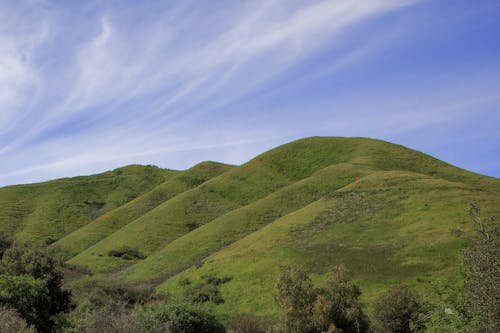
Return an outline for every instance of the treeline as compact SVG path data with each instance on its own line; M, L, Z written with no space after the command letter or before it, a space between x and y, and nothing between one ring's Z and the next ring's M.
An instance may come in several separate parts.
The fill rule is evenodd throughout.
M275 293L276 304L280 307L282 316L276 320L244 315L231 319L217 317L212 311L215 305L225 302L219 291L219 286L230 281L230 277L205 276L201 283L194 285L188 280L180 280L181 285L188 286L182 299L172 299L156 293L153 286L127 284L120 280L88 275L74 267L67 267L64 262L51 255L43 248L13 242L5 236L0 236L0 333L81 333L217 333L221 332L246 333L285 333L434 332L500 332L499 284L500 280L498 231L493 220L482 219L477 205L471 204L469 213L478 233L473 246L463 252L463 286L451 286L444 283L436 290L439 297L431 299L420 296L418 292L407 285L397 285L377 297L369 312L361 301L361 290L352 279L345 266L333 267L323 285L315 285L305 272L295 267L283 269L276 282ZM72 292L63 287L63 278L76 280Z

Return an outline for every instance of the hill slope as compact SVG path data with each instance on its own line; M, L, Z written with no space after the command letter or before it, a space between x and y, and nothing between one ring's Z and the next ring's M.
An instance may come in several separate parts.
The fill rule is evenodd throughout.
M183 192L199 185L211 178L229 170L231 166L224 164L212 162L203 162L185 171L180 172L154 188L150 191L123 205L103 215L81 228L69 234L50 246L51 250L63 254L67 258L73 257L102 239L123 227L169 199Z
M116 171L90 177L0 189L0 230L23 240L43 242L52 237L60 239L49 247L69 259L69 263L86 267L95 273L116 275L134 283L154 283L160 291L181 297L186 290L202 282L207 276L230 277L230 281L219 287L225 302L217 307L219 314L229 316L247 312L265 316L276 316L278 311L271 299L274 283L281 266L300 265L313 274L315 281L322 281L333 265L346 264L361 285L365 301L370 305L375 294L395 283L407 282L429 294L436 279L456 279L461 249L467 246L472 231L466 211L469 201L477 201L485 215L500 215L500 180L475 174L452 166L420 152L382 141L362 138L315 137L295 141L266 152L237 168L215 163L203 163L185 171L174 171L136 166L125 168L119 176ZM129 251L139 255L115 256L110 253Z
M19 240L43 244L51 242L85 225L99 216L120 206L148 191L155 186L176 175L178 171L160 169L155 167L133 165L96 175L61 179L42 183L12 186L0 188L0 231L9 235L14 236Z
M74 257L70 263L85 266L95 271L107 271L132 265L136 261L107 256L109 252L129 247L147 256L154 254L175 240L189 233L195 229L229 213L236 214L236 210L248 205L298 181L310 176L321 169L343 163L350 163L351 167L361 167L370 168L374 171L387 170L402 170L416 172L453 181L459 179L467 184L476 185L487 184L488 180L451 166L429 156L403 147L381 141L361 138L309 138L286 144L263 154L243 165L219 176L190 191L183 193L160 205L146 214ZM308 202L304 201L290 205L286 213L303 207ZM148 275L139 268L130 270L132 280L139 275ZM149 260L154 271L161 267L156 263L160 260L153 255ZM235 240L219 234L217 243L227 243ZM314 191L317 199L322 195L322 191L336 190L325 186L321 191ZM207 254L206 250L189 259L197 260ZM276 213L280 208L279 204L270 204ZM243 219L239 221L243 226L252 224ZM173 271L183 268L176 266ZM201 240L194 240L198 245ZM327 174L322 178L330 178ZM170 260L178 260L176 256ZM252 225L247 230L252 231ZM171 274L165 271L161 274Z
M370 305L378 292L394 284L405 282L413 285L428 294L437 278L453 280L458 276L459 250L468 244L467 237L472 231L465 209L471 200L476 200L491 213L499 214L498 193L490 193L459 183L442 180L416 173L396 171L385 171L371 174L271 223L207 257L200 263L167 279L158 289L164 292L181 297L186 290L202 282L205 276L228 277L232 280L220 286L221 296L226 302L216 307L221 314L232 316L243 313L250 313L262 316L276 316L279 312L273 301L274 284L281 268L290 265L298 265L313 273L316 281L322 281L334 265L345 264L362 288L365 302ZM168 262L173 257L165 257L163 262Z

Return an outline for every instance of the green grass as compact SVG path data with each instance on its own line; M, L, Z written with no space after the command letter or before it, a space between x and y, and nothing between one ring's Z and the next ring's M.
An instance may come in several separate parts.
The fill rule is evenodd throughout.
M259 156L247 163L210 180L194 189L183 193L162 204L84 251L70 260L70 263L87 267L97 272L112 270L135 263L131 261L123 261L109 260L106 256L108 252L127 246L149 255L159 250L174 240L228 212L241 207L308 176L330 165L346 162L357 157L356 150L367 139L332 139L321 139L303 140L279 147Z
M195 285L208 275L233 278L220 287L225 303L215 306L219 316L230 317L243 312L275 318L279 311L273 301L274 284L281 267L295 264L306 269L317 283L321 283L334 265L345 264L361 287L369 311L375 296L396 283L406 282L429 296L436 280L457 282L461 249L468 245L473 231L466 212L470 200L479 203L484 216L500 215L500 183L499 179L478 175L452 166L420 152L382 141L360 138L315 137L300 140L275 148L238 167L232 167L215 163L203 163L183 172L135 166L95 176L58 180L46 183L0 188L0 230L20 239L43 243L51 239L59 239L49 248L69 258L69 263L85 267L101 278L125 279L127 283L156 284L159 291L181 297L186 287L179 282L188 279ZM110 251L125 251L132 256L109 256ZM76 274L71 283L78 287L79 281Z
M430 282L437 277L454 279L457 274L460 249L467 245L467 236L471 236L471 226L467 219L466 208L469 200L477 200L481 206L498 215L500 208L495 204L499 194L480 191L463 184L445 181L420 174L403 172L377 172L365 178L307 206L283 217L206 258L201 264L192 267L166 280L158 290L177 296L182 295L184 287L178 282L187 278L195 284L205 275L228 276L233 279L221 287L224 304L217 306L219 313L232 316L242 313L251 313L263 316L275 316L279 313L272 299L274 285L280 268L287 265L298 265L313 274L318 282L323 280L334 265L344 264L352 271L354 279L361 285L364 295L364 301L370 305L377 292L397 283L406 282L414 285L427 293ZM395 184L391 185L393 179L401 179ZM461 230L458 237L454 230Z
M134 199L177 173L176 171L160 169L160 168L133 165L101 174L83 177L68 178L35 184L11 186L0 188L0 232L15 236L18 240L35 243L43 244L54 241L71 232L84 226L96 218Z
M325 168L302 180L276 191L265 197L240 208L235 209L188 233L176 239L159 251L123 272L123 276L132 281L146 281L172 275L198 262L205 257L257 230L279 218L312 202L319 199L327 194L352 182L357 178L372 172L369 168L343 163Z
M213 162L203 162L186 171L180 172L141 196L117 208L102 215L90 223L82 227L67 235L50 246L51 250L61 254L67 258L71 258L116 231L153 209L162 203L177 195L201 184L211 178L229 170L232 166Z

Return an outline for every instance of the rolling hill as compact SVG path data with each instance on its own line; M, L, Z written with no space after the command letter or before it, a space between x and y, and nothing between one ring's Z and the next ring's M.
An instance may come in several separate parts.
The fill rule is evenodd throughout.
M150 166L133 165L96 175L80 177L60 179L43 183L12 186L5 187L0 189L0 232L13 236L18 240L42 244L52 242L67 234L84 226L100 216L130 201L177 174L179 171L166 170Z
M207 161L184 171L164 170L152 167L131 166L99 175L0 188L0 231L20 240L50 245L50 250L64 256L71 264L85 268L96 274L115 276L135 284L154 284L160 292L180 296L210 276L230 280L219 287L224 303L217 305L217 311L224 317L246 312L274 318L278 313L272 297L276 278L282 266L297 265L307 268L317 282L322 281L334 265L345 264L362 288L364 300L370 306L375 294L397 283L406 282L428 294L438 279L456 281L460 263L459 252L468 245L473 231L467 215L468 202L477 201L485 215L500 215L500 180L472 173L445 163L425 154L384 141L362 138L314 137L291 142L264 153L237 167Z

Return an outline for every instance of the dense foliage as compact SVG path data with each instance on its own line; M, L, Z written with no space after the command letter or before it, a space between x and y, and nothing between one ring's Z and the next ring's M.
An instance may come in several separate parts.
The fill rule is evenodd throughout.
M379 296L374 307L374 316L383 332L406 333L417 332L423 330L424 326L423 319L424 312L423 307L419 298L415 292L405 285L400 285Z
M30 324L34 325L40 332L50 332L55 325L57 315L70 310L70 292L62 287L63 275L61 268L63 263L47 253L44 249L38 247L18 244L14 244L4 252L0 263L0 303L13 307Z
M348 333L367 332L369 327L368 319L364 313L359 298L361 294L359 287L352 282L348 276L345 267L341 266L335 268L324 285L319 288L314 288L310 279L303 271L296 269L289 269L282 272L277 283L277 292L276 299L283 311L283 316L279 325L276 330L280 332L297 333L343 332Z
M226 331L223 325L219 323L213 314L206 308L200 305L187 303L183 302L179 303L174 302L170 303L158 304L147 307L143 315L142 322L143 333L225 333Z

